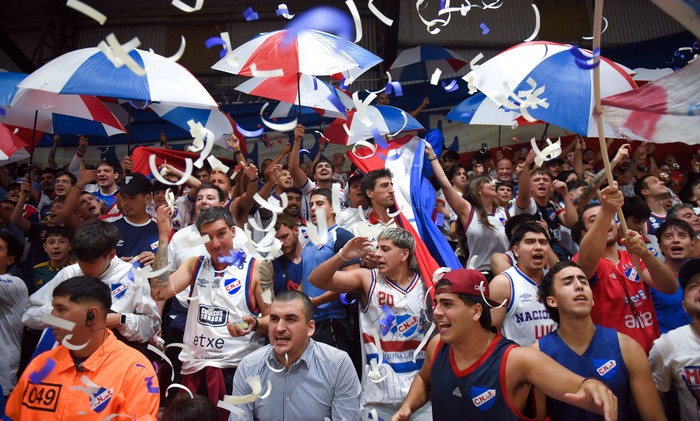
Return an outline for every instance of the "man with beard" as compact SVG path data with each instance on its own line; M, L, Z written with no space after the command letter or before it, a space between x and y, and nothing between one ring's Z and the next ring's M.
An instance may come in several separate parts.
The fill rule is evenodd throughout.
M272 261L274 276L274 283L275 295L284 290L294 290L298 289L302 279L302 264L301 253L304 245L299 239L299 227L285 213L277 218L275 226L276 233L275 237L281 242L281 247L282 255Z
M299 240L303 247L308 241L308 235L306 229L306 221L301 214L301 209L304 195L301 190L295 187L289 187L282 192L287 194L288 203L287 206L283 211L284 215L294 222L299 229Z
M586 206L580 217L582 239L579 252L574 258L590 281L594 299L597 305L593 309L591 316L594 323L614 329L629 336L638 341L647 352L651 349L652 343L660 335L659 326L654 310L649 287L652 287L665 294L673 294L679 286L670 269L651 254L640 235L631 229L624 233L624 243L626 250L619 250L617 246L618 227L613 218L624 202L624 197L616 185L607 187L601 193L601 205L595 204ZM633 254L641 259L640 266L641 274L635 266Z
M556 328L556 324L549 316L543 304L537 300L537 287L542 281L548 261L550 250L548 234L544 228L536 223L526 223L515 230L510 241L510 248L517 260L514 265L495 277L490 284L491 293L490 298L502 305L491 309L491 315L493 326L500 330L503 335L522 346L529 345Z
M698 420L700 416L700 259L692 259L683 264L679 272L680 285L683 292L683 307L691 319L690 323L662 335L654 344L649 356L653 379L659 392L665 394L674 386L677 393L678 401L680 405L680 421ZM675 413L672 409L668 413Z
M685 262L692 257L693 246L696 242L693 230L684 220L670 218L666 220L659 228L657 232L661 252L665 258L664 263L676 276L680 269ZM682 308L683 292L681 288L674 294L668 295L651 288L652 299L659 324L660 330L662 334L687 324L691 321L688 315Z
M51 168L46 168L41 171L39 178L39 182L41 186L42 191L37 206L37 208L41 214L43 208L52 204L55 197L56 196L55 189L56 171Z
M370 203L371 209L365 221L358 222L352 226L352 233L356 236L367 237L372 241L376 240L377 236L386 228L395 227L399 226L396 221L396 217L389 216L395 205L393 182L393 174L388 168L376 170L368 172L362 180L362 191Z
M283 291L273 302L270 312L268 333L270 344L246 356L241 360L233 380L233 394L239 396L251 394L253 390L246 380L253 376L260 376L261 384L271 384L269 397L238 406L244 413L240 415L245 419L323 420L327 419L357 421L361 420L360 386L357 378L353 372L351 362L346 353L312 339L315 329L313 317L313 307L308 297L298 291ZM230 419L237 419L235 412Z
M328 159L321 157L314 165L312 169L313 181L300 169L299 164L300 160L299 153L301 146L301 142L304 136L305 128L301 125L297 125L294 132L294 141L289 159L289 170L291 174L294 186L300 189L304 195L301 210L302 217L306 219L310 219L310 197L313 191L318 188L323 188L332 190L334 168Z

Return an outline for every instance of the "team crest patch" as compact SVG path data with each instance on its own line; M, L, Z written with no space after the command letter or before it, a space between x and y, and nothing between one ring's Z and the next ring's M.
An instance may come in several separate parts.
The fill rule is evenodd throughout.
M628 279L634 282L639 282L639 278L638 273L635 267L633 266L625 270L625 274Z
M496 391L497 390L484 387L471 386L471 398L473 403L480 411L485 412L492 408L495 403Z
M593 363L594 367L599 375L606 380L610 380L616 375L617 369L617 362L613 359L608 360L604 359L593 359Z
M242 281L236 278L230 278L232 279L228 279L224 280L224 284L226 292L230 295L234 295L235 294L241 289Z
M124 284L120 283L110 284L112 294L114 298L119 299L123 297L126 292L127 288L128 287Z
M95 412L99 413L107 407L113 395L113 389L108 389L97 385L86 376L84 374L81 378L82 383L87 387L75 386L71 387L71 389L78 390L88 395L90 403L90 408Z
M392 332L396 333L397 330L403 337L409 337L413 336L416 332L422 330L422 327L420 322L419 317L409 314L402 314L396 316L396 324L391 328Z

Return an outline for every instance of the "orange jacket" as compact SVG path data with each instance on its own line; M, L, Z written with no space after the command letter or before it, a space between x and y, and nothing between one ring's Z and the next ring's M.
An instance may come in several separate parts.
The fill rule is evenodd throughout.
M160 399L159 385L153 367L146 357L136 350L119 341L108 328L104 344L77 368L68 350L61 345L36 357L25 370L13 392L8 399L5 412L12 420L73 420L102 419L112 414L122 414L130 416L134 419L148 421L157 419ZM45 367L49 358L55 361L55 367L39 382L35 384L29 380L30 374L40 370Z

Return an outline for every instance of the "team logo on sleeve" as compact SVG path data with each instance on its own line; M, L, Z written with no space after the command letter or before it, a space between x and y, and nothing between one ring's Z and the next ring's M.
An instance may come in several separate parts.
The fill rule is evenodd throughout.
M124 284L120 283L110 284L112 294L114 298L119 299L123 297L126 292L127 288L128 287Z
M230 295L234 295L240 290L242 285L242 281L236 278L230 278L232 279L228 279L224 280L224 285L226 292Z
M496 397L496 390L483 387L471 386L471 398L473 403L480 411L485 412L492 408L496 401L494 398Z
M593 364L597 372L602 378L606 380L610 380L616 375L617 369L617 362L613 359L605 360L607 359L593 359Z

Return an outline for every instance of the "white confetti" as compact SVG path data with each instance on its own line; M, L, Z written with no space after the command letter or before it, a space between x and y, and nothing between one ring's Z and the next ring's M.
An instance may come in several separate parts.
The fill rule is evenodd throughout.
M171 370L171 382L174 382L174 378L175 374L172 362L166 354L152 344L148 344L147 349L155 353L156 354L165 361L170 366Z
M170 212L173 212L174 206L176 201L173 193L170 188L167 188L165 194L165 199L169 209L170 209Z
M167 399L169 392L170 388L176 388L184 390L189 394L192 399L194 398L193 395L192 391L187 387L179 383L173 383L167 387L165 392L165 396Z
M370 11L383 23L388 26L392 26L393 24L393 20L387 17L377 9L375 5L373 4L373 0L369 0L367 5Z
M189 346L183 343L175 342L176 343L171 343L165 346L166 350L168 348L174 347L181 348L187 355L187 359L191 361L194 360L194 356Z
M194 138L192 147L187 148L192 152L199 152L200 154L199 158L193 163L198 168L202 167L205 159L210 155L214 142L214 133L203 127L200 122L195 122L192 118L186 122L190 129L190 133Z
M306 231L310 242L320 249L327 243L328 239L328 224L326 218L326 213L324 209L315 209L316 220L317 224L315 226L309 219L307 222L307 226Z
M603 28L601 31L601 36L608 28L608 20L604 17L602 17L603 23ZM582 37L582 39L588 40L592 40L595 38L592 36L584 36L586 37Z
M169 266L156 270L152 269L151 265L148 265L142 268L138 268L135 270L135 274L140 277L145 278L155 278L169 271L170 267Z
M269 369L274 372L279 373L285 370L289 360L288 358L288 354L286 352L285 355L285 362L284 366L280 369L276 369L271 366L268 359L266 359L266 364Z
M144 68L140 67L138 63L127 53L123 47L119 42L113 32L106 37L107 44L112 48L113 54L117 56L133 73L139 76L145 76L146 72ZM139 43L138 38L133 38Z
M298 119L296 117L294 120L287 123L277 124L279 123L273 123L267 120L263 116L264 111L268 106L270 102L266 102L263 106L260 111L260 117L264 125L274 131L283 132L292 131L296 128Z
M186 41L185 37L181 35L181 44L179 48L175 54L167 58L170 60L175 62L179 61L182 56L184 53L186 46Z
M353 0L346 0L346 4L350 12L354 22L355 28L355 38L354 42L357 43L361 40L363 35L361 21L360 17L359 12Z
M220 161L217 157L213 155L209 155L206 160L209 163L212 170L217 169L218 169L225 173L228 173L230 169L230 167L229 167Z
M201 236L197 238L186 237L182 239L182 247L187 248L192 248L196 247L200 245L203 245L210 241L210 238L208 234L207 235Z
M179 180L175 182L171 182L163 177L158 169L156 165L156 154L149 155L149 167L153 175L157 180L163 184L172 186L185 184L189 178L192 172L193 168L193 163L190 157L185 158L185 170L183 176Z
M45 324L59 328L64 330L71 331L75 328L76 323L68 320L57 317L49 313L44 315L41 320Z
M270 305L268 304L272 304L273 298L273 292L274 290L270 288L263 288L262 293L262 298L264 303Z
M548 146L541 150L540 151L537 145L534 136L530 141L532 148L536 154L534 161L536 166L541 167L544 162L555 158L561 155L562 151L560 138L554 143L551 142L550 139L546 139Z
M370 362L370 366L366 368L366 373L368 378L374 383L380 383L386 379L388 375L388 373L382 377L376 358L372 358Z
M89 339L85 344L75 345L69 342L71 338L72 339L73 335L71 334L67 334L61 342L62 345L68 349L72 351L76 351L84 349L89 343L90 341Z
M81 1L77 0L67 0L66 6L71 8L91 18L101 24L103 26L107 18L106 16L97 10Z
M436 68L433 74L432 73L430 84L433 85L437 85L439 82L440 77L442 73L441 69L437 68Z
M189 13L201 10L203 6L204 0L196 0L195 5L194 7L190 6L183 1L181 0L173 0L171 4L181 10L181 11Z
M259 399L264 400L262 399L266 399L270 395L272 387L272 383L271 380L268 380L267 383L267 389L265 393L259 396Z
M535 14L535 28L533 32L529 37L524 40L524 42L529 42L534 40L537 36L540 30L540 14L536 4L532 3L531 5L534 10Z
M278 214L282 214L287 205L288 201L286 193L282 193L280 196L281 206L274 205L260 196L257 192L254 197L255 202L260 206L274 213Z
M352 99L356 109L355 118L359 118L360 120L365 126L370 127L372 126L372 122L367 116L367 108L376 97L377 95L371 92L362 102L359 98L359 94L357 91L352 94ZM346 133L348 130L346 127Z
M253 402L259 398L262 387L259 376L251 376L245 379L252 390L250 394L241 396L236 396L228 395L224 396L223 401L230 404L243 404Z
M433 322L426 333L425 334L423 339L413 353L412 362L415 363L417 357L423 348L431 338L431 336L436 327L435 323Z
M278 9L279 11L283 11L280 15L289 20L293 18L296 15L292 14L289 14L289 9L285 3L282 3L278 5Z
M364 140L360 140L353 145L352 151L353 155L359 159L366 159L370 158L376 154L377 149L376 145ZM366 147L370 149L371 149L372 153L368 155L364 156L359 155L356 151L359 147Z
M217 407L227 410L233 415L237 415L242 420L245 416L245 412L239 408L232 404L229 404L223 401L218 401L217 403Z

